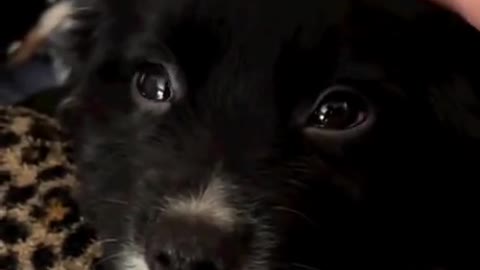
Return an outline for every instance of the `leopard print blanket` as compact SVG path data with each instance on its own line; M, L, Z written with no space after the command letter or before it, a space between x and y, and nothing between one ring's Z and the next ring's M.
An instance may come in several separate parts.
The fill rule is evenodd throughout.
M95 237L95 232L83 219L71 194L77 183L74 177L74 167L72 163L68 142L59 125L51 118L26 108L18 107L0 107L0 270L81 270L92 269L99 261L101 250L99 243Z

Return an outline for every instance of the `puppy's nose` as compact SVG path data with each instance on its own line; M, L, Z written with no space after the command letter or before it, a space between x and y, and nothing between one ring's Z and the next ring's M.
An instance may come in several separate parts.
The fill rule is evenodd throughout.
M239 262L245 242L245 234L240 232L225 230L219 227L205 223L186 221L180 221L174 222L170 221L161 223L151 239L147 240L147 261L151 270L223 270L232 268Z

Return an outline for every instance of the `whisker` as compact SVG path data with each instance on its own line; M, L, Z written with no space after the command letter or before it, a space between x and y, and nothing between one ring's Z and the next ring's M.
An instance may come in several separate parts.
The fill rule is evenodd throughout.
M104 239L101 239L97 241L98 244L113 243L118 242L121 240L114 238L108 238Z
M297 210L290 208L281 206L277 206L273 208L274 210L283 211L287 212L292 213L302 218L307 221L312 225L318 225L313 220L303 213Z
M125 251L121 251L121 252L116 253L109 256L103 258L99 260L94 264L91 266L94 268L99 265L112 260L123 256L128 254L130 252Z
M307 186L308 185L298 180L291 178L289 178L284 181L290 184L290 185L295 186L302 188L306 188Z
M114 204L125 205L129 205L129 202L121 200L115 199L102 199L98 201L108 203Z
M319 270L321 269L311 266L298 263L291 263L291 266L301 269L310 270Z

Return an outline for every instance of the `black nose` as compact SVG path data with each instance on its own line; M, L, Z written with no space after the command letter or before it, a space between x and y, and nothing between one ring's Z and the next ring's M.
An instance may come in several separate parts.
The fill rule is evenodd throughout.
M229 230L205 223L180 220L175 221L165 221L160 224L157 224L152 236L147 241L147 261L151 270L223 270L233 268L236 264L240 263L240 258L246 246L245 233L233 230Z

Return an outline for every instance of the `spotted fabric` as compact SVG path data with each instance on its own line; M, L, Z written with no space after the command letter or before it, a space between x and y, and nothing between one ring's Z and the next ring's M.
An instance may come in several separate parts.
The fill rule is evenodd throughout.
M93 269L101 254L101 249L95 237L95 231L82 219L76 203L71 195L77 183L74 177L74 168L68 143L58 124L53 120L29 109L18 107L0 107L0 270L76 270Z

